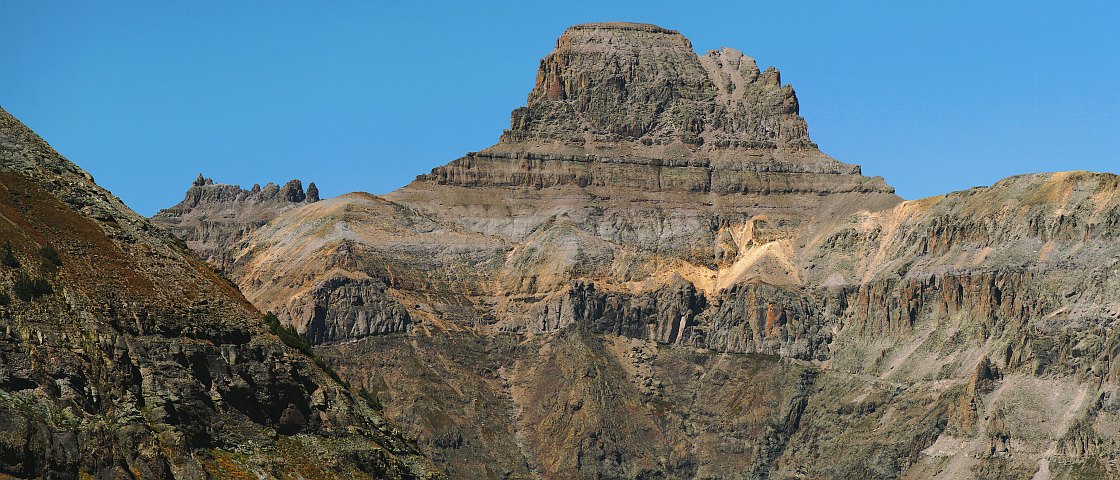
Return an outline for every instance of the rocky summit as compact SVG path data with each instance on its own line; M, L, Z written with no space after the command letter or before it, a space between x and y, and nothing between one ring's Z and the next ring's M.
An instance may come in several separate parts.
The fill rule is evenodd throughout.
M160 211L152 220L163 225L175 235L187 242L188 246L210 263L223 271L227 271L231 263L228 246L238 243L252 231L288 209L307 203L319 202L318 187L312 182L305 193L300 180L294 179L280 186L270 182L263 187L255 183L249 191L237 185L217 184L210 178L206 178L200 173L187 192L183 201L177 205Z
M297 181L247 190L198 177L182 202L146 222L9 117L5 117L1 208L12 247L0 255L8 298L0 358L0 472L21 477L206 477L237 470L247 475L312 478L313 474L424 477L432 467L450 478L929 478L1120 479L1120 177L1108 173L1072 172L1020 175L986 187L904 202L884 180L827 156L812 142L793 88L743 53L728 48L699 55L679 32L647 24L597 23L570 27L540 64L533 89L496 145L454 160L383 196L355 193L320 200ZM186 252L187 245L210 263L208 267Z
M646 24L599 23L573 26L560 37L555 50L542 61L527 106L514 110L510 127L491 151L514 151L532 150L552 154L568 152L583 155L597 151L605 155L667 159L672 158L714 158L734 163L748 163L753 159L743 153L781 149L784 155L800 157L799 164L833 164L821 170L832 170L844 167L819 154L809 138L806 123L798 115L798 102L791 86L781 85L779 72L772 67L761 73L754 60L731 48L696 56L689 41L677 32Z

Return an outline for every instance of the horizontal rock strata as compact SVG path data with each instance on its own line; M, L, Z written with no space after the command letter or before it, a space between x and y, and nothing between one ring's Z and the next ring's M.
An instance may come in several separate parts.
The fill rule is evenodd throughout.
M993 186L905 202L880 178L863 177L859 167L831 159L811 141L793 89L747 56L729 48L698 55L679 32L644 24L605 23L571 27L541 62L535 86L496 145L458 159L383 197L355 193L282 212L229 250L231 275L253 303L278 315L314 342L341 374L374 394L451 476L467 478L1026 478L1047 472L1055 478L1115 478L1120 369L1120 181L1116 175L1076 172L1014 176Z

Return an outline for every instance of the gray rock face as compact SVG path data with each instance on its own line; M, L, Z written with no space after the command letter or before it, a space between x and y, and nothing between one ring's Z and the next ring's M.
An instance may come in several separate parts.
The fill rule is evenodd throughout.
M318 189L314 182L311 182L308 187L306 195L306 199L308 203L312 203L320 201L319 193Z
M677 32L650 25L614 23L597 23L572 26L558 39L556 49L541 61L535 86L529 96L527 106L513 111L510 129L503 134L501 146L521 144L567 145L590 150L605 149L616 155L644 152L663 152L660 157L701 153L718 157L730 150L816 148L809 140L807 125L798 115L798 102L791 86L781 85L779 73L773 67L761 73L754 60L733 49L716 50L698 58L689 41Z
M428 319L435 312L468 323L477 310L461 294L480 291L480 287L454 288L456 295L441 295L453 285L485 284L487 271L472 270L472 265L491 260L509 248L506 242L469 231L460 226L434 220L417 212L369 194L348 194L287 212L257 231L234 265L232 274L247 296L264 310L271 311L309 338L326 343L385 333L403 332L419 317ZM300 261L276 261L257 256L266 251L278 253L282 256L300 257ZM424 311L410 312L407 305L425 304ZM414 297L402 292L417 292Z
M511 126L494 146L456 160L385 196L390 200L482 233L530 244L535 236L563 242L562 235L545 231L564 224L614 245L654 250L658 255L713 267L725 256L716 244L725 227L763 219L790 231L864 209L885 209L900 200L882 179L861 176L859 167L831 159L810 142L792 87L780 84L776 69L760 72L752 59L728 48L697 57L687 39L675 32L648 25L610 23L573 26L560 37L556 49L543 60L526 106L513 111ZM626 265L612 271L641 269L640 265Z
M373 279L356 280L341 276L334 276L314 285L307 295L295 298L285 313L287 317L304 325L304 335L310 341L318 344L352 339L373 335L404 331L411 320L406 308L387 292L388 287L384 282Z
M312 183L308 190L310 194L305 194L300 180L294 179L281 186L269 182L263 188L256 184L248 191L237 185L215 184L213 180L200 175L187 191L184 200L175 206L162 210L152 217L152 221L164 227L183 240L206 260L223 272L228 272L232 259L229 252L251 232L286 210L319 200L317 187Z

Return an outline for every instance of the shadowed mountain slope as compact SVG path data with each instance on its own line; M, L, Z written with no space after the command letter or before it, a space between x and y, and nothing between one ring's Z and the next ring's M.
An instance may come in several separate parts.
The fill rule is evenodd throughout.
M267 324L231 283L217 274L176 239L132 211L9 114L0 109L0 236L5 244L0 272L0 478L288 478L299 475L321 478L416 478L429 476L427 460L366 401L321 370L313 358L285 345L274 332L291 335Z

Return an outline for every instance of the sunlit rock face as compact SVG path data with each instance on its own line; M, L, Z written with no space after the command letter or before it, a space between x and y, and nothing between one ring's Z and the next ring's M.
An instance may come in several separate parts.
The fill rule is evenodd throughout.
M710 276L739 259L746 243L759 244L791 238L811 225L861 210L887 208L900 200L881 179L860 176L858 167L833 160L811 143L792 88L779 82L776 69L760 72L753 60L729 48L698 57L680 33L649 25L609 23L574 26L560 37L555 51L543 59L526 106L513 111L511 125L497 145L454 161L385 196L389 200L480 233L506 239L516 244L503 283L507 293L533 293L566 288L573 277L599 277L612 282L640 281L676 270L692 281L712 282ZM798 273L783 271L782 261L766 254L761 274L787 284Z
M298 328L351 381L372 391L446 472L461 478L901 478L1091 478L1117 476L1120 360L1120 178L1110 174L1070 172L1012 177L995 185L913 201L900 200L883 180L826 156L811 142L792 87L731 48L698 55L680 33L647 24L606 23L571 26L538 68L535 87L496 145L453 161L386 195L351 194L285 210L227 250L231 275L250 301Z
M183 201L174 206L160 211L151 220L164 227L183 240L205 260L224 272L228 272L232 261L228 253L251 232L287 210L305 204L319 201L318 190L314 183L310 183L306 195L299 179L293 179L281 186L269 182L263 188L258 184L247 190L237 185L217 184L210 178L204 178L200 173L186 193Z

